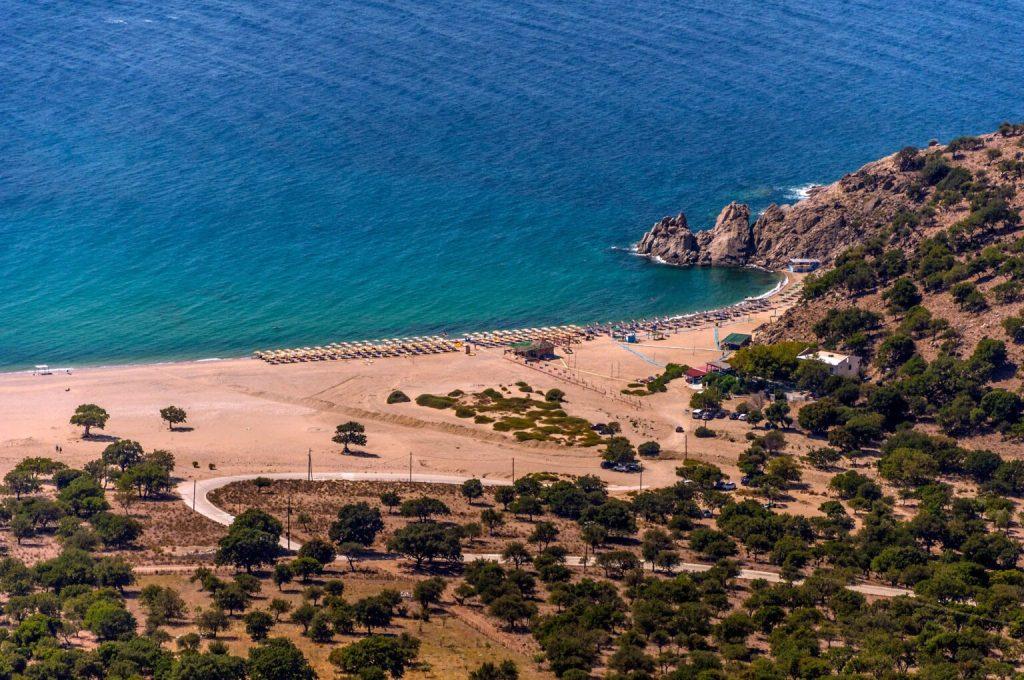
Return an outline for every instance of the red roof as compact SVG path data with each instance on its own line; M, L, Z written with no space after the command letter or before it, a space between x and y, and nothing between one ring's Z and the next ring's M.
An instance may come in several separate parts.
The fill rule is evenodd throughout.
M707 375L707 371L702 369L694 368L689 368L686 372L685 376L692 378L699 378Z

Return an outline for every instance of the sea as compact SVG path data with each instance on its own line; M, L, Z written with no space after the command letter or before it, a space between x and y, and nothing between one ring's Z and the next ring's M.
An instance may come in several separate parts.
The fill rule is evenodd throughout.
M74 366L242 356L258 349L405 335L613 320L687 312L729 304L774 287L777 275L752 269L674 268L635 257L630 248L657 218L684 211L695 228L708 228L723 205L737 199L758 212L900 148L993 129L1003 120L1024 120L1024 5L1015 0L763 0L592 0L369 0L244 2L237 0L5 0L0 19L0 370L17 370L39 363Z

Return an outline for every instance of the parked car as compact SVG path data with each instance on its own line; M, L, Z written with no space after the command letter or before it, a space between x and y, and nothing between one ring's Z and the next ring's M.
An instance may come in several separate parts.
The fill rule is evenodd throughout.
M721 419L726 417L727 413L726 411L722 410L718 410L714 415L715 418Z
M736 484L730 481L720 481L716 484L716 488L722 491L734 491L736 488Z
M639 472L642 468L642 464L636 461L625 464L626 472Z
M698 419L702 419L704 415L704 410L702 409L693 409L692 414L693 418Z
M616 465L611 461L606 460L602 460L599 466L603 469L613 469Z
M741 484L745 486L750 486L751 484L751 478L749 475L745 475L741 477Z
M735 412L733 412L728 415L730 420L737 420L739 417L741 415Z
M744 413L742 413L738 415L738 420L743 421L747 421L748 419L748 414Z
M675 432L677 433L681 433L685 432L685 430L683 426L678 426L675 428Z

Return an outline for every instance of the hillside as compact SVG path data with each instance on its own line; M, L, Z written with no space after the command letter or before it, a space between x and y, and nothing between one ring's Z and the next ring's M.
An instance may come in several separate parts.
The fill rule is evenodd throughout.
M813 190L808 198L792 205L771 205L752 222L749 207L735 202L725 207L711 230L692 232L683 214L659 220L637 243L637 252L674 264L755 265L779 270L793 257L816 258L830 264L852 244L863 244L881 236L891 247L910 248L927 236L967 218L974 209L970 202L982 194L997 193L1012 210L1024 205L1021 191L1024 181L1021 140L1024 127L1005 124L996 133L956 140L945 146L934 145L920 150L910 147L866 165L829 185ZM984 224L971 225L974 240L1006 226L1000 215L986 215Z

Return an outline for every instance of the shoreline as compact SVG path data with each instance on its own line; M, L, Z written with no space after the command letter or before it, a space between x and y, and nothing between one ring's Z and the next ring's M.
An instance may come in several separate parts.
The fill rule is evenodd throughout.
M64 366L50 368L54 375L70 373L97 372L145 367L175 366L257 360L253 353L259 350L254 350L248 354L237 356L189 358L148 361L128 361L121 363L105 363ZM795 281L791 272L784 270L764 270L782 277L770 290L759 294L747 296L735 302L723 306L690 312L671 314L655 318L675 320L686 319L705 314L721 313L748 302L768 300L780 294L791 286ZM0 376L25 375L32 375L36 373L35 368L9 369L0 368ZM482 334L491 333L499 329L490 329L485 331L465 330L450 336L454 339L464 337L471 334ZM606 326L625 323L633 323L634 321L620 320L588 323L584 326ZM349 342L375 342L373 340ZM641 317L638 321L643 321L645 317Z

